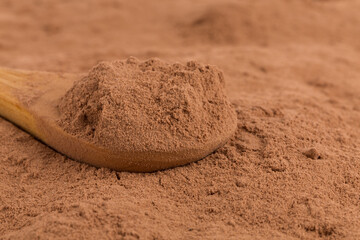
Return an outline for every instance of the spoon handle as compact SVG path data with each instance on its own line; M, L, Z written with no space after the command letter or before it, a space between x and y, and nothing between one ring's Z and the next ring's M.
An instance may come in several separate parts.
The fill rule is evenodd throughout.
M26 83L30 80L29 76L30 72L23 71L19 70L13 70L2 68L0 68L0 116L14 123L21 128L27 131L36 136L40 133L36 130L36 126L34 118L29 112L21 100L20 93L28 88Z

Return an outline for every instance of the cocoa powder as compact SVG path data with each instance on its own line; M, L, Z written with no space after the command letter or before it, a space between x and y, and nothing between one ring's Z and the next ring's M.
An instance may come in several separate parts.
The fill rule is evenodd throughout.
M34 70L84 73L99 61L123 58L134 55L144 59L155 56L173 61L183 61L194 59L219 66L224 72L228 96L237 113L237 130L234 137L224 146L204 159L188 165L150 174L118 172L103 168L97 168L69 159L43 144L9 122L0 117L0 239L305 239L360 239L360 137L360 73L359 69L360 1L352 0L344 1L234 0L182 1L125 1L111 0L67 1L53 0L49 1L29 0L25 1L0 1L0 65L4 67Z
M224 92L224 78L222 72L214 66L205 65L192 61L182 64L169 64L158 59L152 59L142 62L133 57L123 61L103 62L92 68L88 75L76 82L61 100L58 108L61 115L60 126L70 133L104 147L115 149L119 147L123 150L136 151L165 151L182 148L190 147L199 143L205 143L234 130L236 123L235 113L230 104Z

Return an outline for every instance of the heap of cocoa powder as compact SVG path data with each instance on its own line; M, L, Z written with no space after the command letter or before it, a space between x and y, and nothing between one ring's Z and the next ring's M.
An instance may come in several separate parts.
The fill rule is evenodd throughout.
M224 92L224 80L222 72L215 67L201 64L193 61L188 62L184 65L180 64L170 64L157 59L152 59L142 62L133 57L123 61L102 62L92 68L88 75L76 82L61 100L58 106L61 117L59 124L67 132L97 144L108 148L132 151L164 151L193 146L195 144L204 143L223 136L233 131L236 124L236 117Z

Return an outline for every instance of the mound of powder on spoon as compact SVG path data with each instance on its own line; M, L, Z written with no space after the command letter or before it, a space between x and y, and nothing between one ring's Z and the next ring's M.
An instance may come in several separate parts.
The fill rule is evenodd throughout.
M192 61L185 64L170 64L157 59L152 59L142 62L133 57L123 61L102 62L91 69L88 75L74 83L73 87L61 99L58 107L61 117L57 123L67 132L97 145L116 150L120 146L123 151L166 151L184 148L190 148L195 145L204 144L231 134L236 129L236 116L224 92L224 80L222 72L215 67L201 64Z

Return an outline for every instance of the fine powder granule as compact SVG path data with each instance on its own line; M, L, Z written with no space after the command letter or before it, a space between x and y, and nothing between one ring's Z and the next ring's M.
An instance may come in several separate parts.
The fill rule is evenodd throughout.
M236 116L224 92L224 78L222 72L212 66L205 66L193 61L188 62L184 65L180 64L169 64L158 59L152 59L142 62L135 58L130 58L124 61L102 62L92 68L88 75L77 81L61 100L58 106L61 117L58 123L67 132L101 146L115 150L120 147L126 151L166 151L184 148L190 148L196 144L204 144L216 138L228 135L236 128Z

